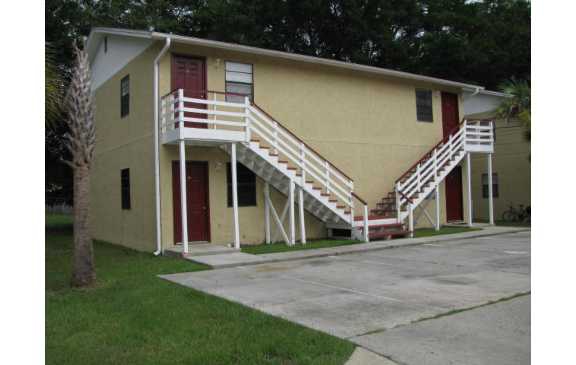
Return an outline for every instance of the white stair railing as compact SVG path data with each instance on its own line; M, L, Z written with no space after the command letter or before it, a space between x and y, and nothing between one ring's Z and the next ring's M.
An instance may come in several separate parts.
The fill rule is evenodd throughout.
M400 223L417 207L436 186L440 184L450 172L462 159L467 153L476 152L493 152L494 137L493 132L493 121L481 120L470 121L464 120L457 130L444 139L430 151L398 180L395 185L397 217Z
M282 161L293 168L296 168L300 176L294 177L294 182L298 185L312 190L312 186L320 187L326 198L336 200L331 202L342 217L346 219L350 225L354 225L354 202L358 201L367 208L366 202L354 193L354 184L353 180L268 114L261 108L244 95L211 91L191 95L188 91L178 89L161 98L161 131L163 135L170 131L186 128L201 128L218 129L218 131L244 131L246 137L245 142L248 144L257 139L259 144L267 146L274 155L278 155L278 164ZM361 214L367 214L367 209L363 209Z

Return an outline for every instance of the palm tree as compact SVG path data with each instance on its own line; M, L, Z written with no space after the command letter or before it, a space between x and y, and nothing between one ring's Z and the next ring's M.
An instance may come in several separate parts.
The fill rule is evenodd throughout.
M505 99L496 110L497 117L502 118L507 121L513 120L518 121L526 128L526 137L529 141L531 137L531 90L530 83L525 80L517 80L513 78L504 83L500 88L502 92L513 96Z
M62 92L62 81L55 62L55 55L54 50L50 44L46 43L45 46L45 111L47 124L51 125L56 121L61 112Z
M95 280L94 262L92 240L89 233L89 219L90 207L89 203L90 181L90 169L93 158L95 142L94 109L93 95L91 88L91 75L87 52L74 45L75 58L69 86L64 101L64 107L67 114L66 123L69 131L65 134L65 144L71 156L70 161L65 161L73 170L73 199L74 203L73 210L74 249L73 258L73 269L71 282L72 286L80 287L92 285Z

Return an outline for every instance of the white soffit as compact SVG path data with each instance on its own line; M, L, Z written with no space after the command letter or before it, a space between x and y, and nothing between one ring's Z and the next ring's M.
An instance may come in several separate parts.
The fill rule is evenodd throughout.
M91 43L88 45L90 54L92 74L92 90L95 90L114 75L145 50L153 43L153 39L139 38L132 38L109 34L111 35L101 35L96 39L91 37ZM105 37L107 37L107 50L105 53Z

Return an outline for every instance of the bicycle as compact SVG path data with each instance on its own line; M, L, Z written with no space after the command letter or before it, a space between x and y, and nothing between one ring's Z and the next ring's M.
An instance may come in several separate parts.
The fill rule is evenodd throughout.
M513 222L530 223L531 215L531 207L526 205L526 208L523 204L519 204L517 208L511 203L509 207L502 215L502 220L506 222Z

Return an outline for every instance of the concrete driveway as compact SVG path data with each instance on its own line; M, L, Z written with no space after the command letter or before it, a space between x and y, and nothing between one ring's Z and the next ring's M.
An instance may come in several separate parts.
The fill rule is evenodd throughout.
M168 280L243 304L251 307L351 341L401 364L529 364L530 357L530 232L510 234L338 256L163 276Z

